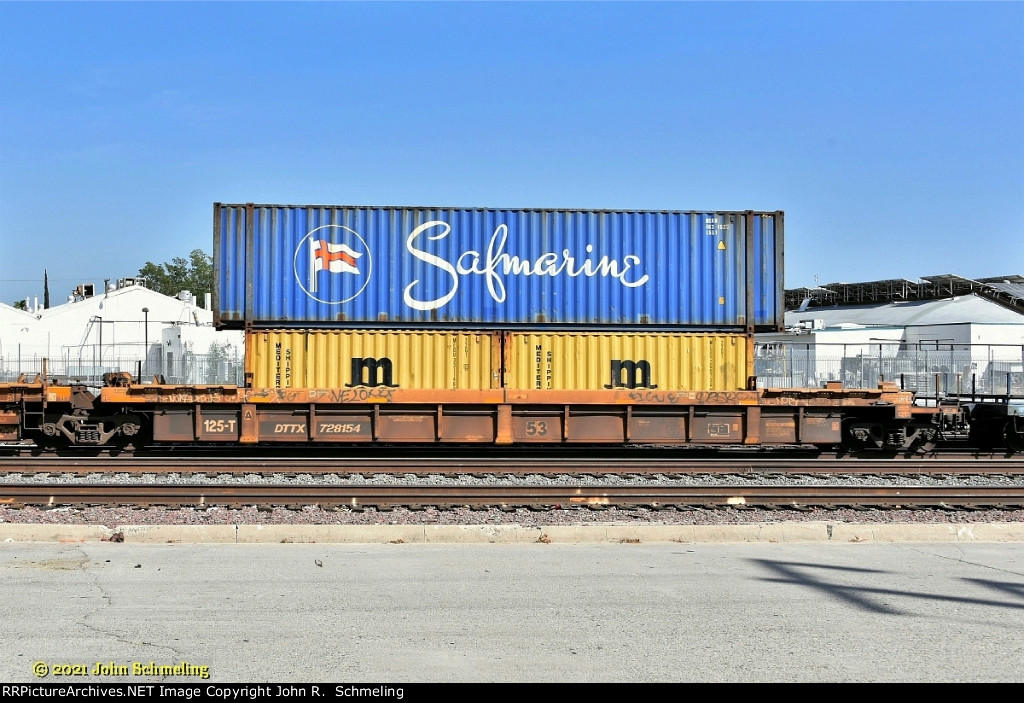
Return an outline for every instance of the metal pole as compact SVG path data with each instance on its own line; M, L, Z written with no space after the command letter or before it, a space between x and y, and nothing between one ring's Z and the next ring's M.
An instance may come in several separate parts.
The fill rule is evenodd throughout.
M952 343L950 346L950 374L954 373L955 366L954 353L955 346ZM951 376L946 379L947 394L949 391L950 385L950 381L953 377Z
M987 380L985 379L984 387L987 389L991 389L994 385L993 378L994 380L993 359L994 361L992 346L990 343L987 349L987 358L988 356L986 371Z
M142 374L144 379L147 373L148 367L148 357L149 353L148 338L148 314L149 310L147 306L142 309L144 315L144 358Z
M921 370L919 358L920 346L920 341L915 346L914 368L913 370L915 387L915 391L920 391L922 386L921 381Z

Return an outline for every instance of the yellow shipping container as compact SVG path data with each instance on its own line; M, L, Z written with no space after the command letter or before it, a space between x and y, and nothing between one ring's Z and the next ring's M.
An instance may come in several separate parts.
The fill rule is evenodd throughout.
M748 376L752 374L752 360L748 360L748 337L741 334L664 333L515 333L509 335L505 384L507 389L593 390L642 388L664 391L732 391L744 389Z
M255 388L326 388L385 387L407 389L485 390L500 387L500 333L488 333L416 331L338 330L258 330L247 333L246 353Z

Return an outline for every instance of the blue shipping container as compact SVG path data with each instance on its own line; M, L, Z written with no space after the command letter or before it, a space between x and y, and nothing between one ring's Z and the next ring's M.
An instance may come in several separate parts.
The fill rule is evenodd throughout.
M254 326L486 327L724 329L747 332L779 329L783 319L783 212L706 212L267 205L217 203L214 208L215 322L219 327Z

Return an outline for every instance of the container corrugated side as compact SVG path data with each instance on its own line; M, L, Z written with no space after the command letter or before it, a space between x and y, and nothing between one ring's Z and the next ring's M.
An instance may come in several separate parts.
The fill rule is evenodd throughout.
M509 334L506 352L505 385L508 389L593 390L616 389L647 389L661 391L734 391L744 389L752 371L748 349L751 342L746 334L633 333L513 333Z
M255 330L246 334L246 355L253 377L252 387L276 389L297 388L337 389L386 386L392 388L434 390L483 390L497 388L500 383L500 335L467 332L338 330Z
M254 205L214 204L215 322L218 326L405 326L511 328L629 327L755 331L780 329L783 309L783 212L704 212Z

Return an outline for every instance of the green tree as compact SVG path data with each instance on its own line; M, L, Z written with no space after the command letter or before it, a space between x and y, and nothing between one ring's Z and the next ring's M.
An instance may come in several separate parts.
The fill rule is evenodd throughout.
M213 342L209 348L206 358L205 379L201 382L209 384L223 383L234 384L239 384L239 379L241 375L237 356L231 344Z
M214 278L212 257L201 250L197 249L191 252L188 260L178 257L162 264L147 262L139 271L139 275L145 278L150 289L169 296L176 296L180 291L187 290L197 297L212 291Z
M12 305L15 309L26 310L26 303L24 299L21 300L13 301Z

